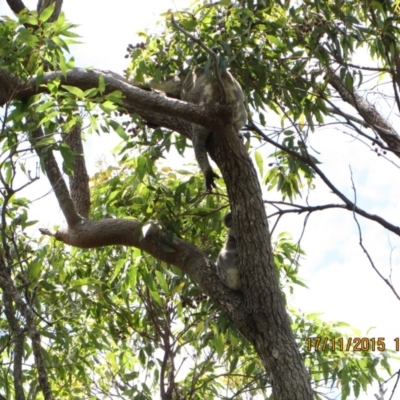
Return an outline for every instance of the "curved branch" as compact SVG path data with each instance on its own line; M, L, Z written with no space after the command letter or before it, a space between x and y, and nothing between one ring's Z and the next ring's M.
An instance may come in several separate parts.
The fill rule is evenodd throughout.
M246 312L246 306L242 294L233 291L225 287L217 275L214 262L194 245L182 239L176 238L169 241L163 231L151 225L144 235L143 224L135 220L107 218L99 221L86 220L72 228L68 227L59 229L55 234L41 228L42 234L47 234L66 244L82 248L94 248L112 245L134 246L146 252L156 258L169 264L176 266L198 283L204 292L212 297L231 318L236 325L251 338L254 334L248 321L249 316Z
M115 91L123 92L124 98L122 104L129 113L138 113L146 120L174 130L181 133L184 126L186 136L191 137L188 123L195 123L205 127L212 131L232 118L231 107L217 104L206 104L201 106L166 97L159 93L142 90L118 78L114 73L98 70L88 70L80 68L73 68L64 75L61 71L45 73L41 79L41 85L37 88L37 77L35 76L26 82L24 82L6 70L0 71L0 106L11 100L24 100L37 93L48 93L47 84L58 80L63 84L74 86L84 90L98 87L100 76L103 76L106 86L104 94L108 94Z

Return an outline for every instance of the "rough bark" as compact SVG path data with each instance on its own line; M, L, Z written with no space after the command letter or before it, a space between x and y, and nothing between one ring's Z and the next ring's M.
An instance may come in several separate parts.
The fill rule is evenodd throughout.
M272 378L274 398L279 399L311 399L312 395L307 372L303 364L291 330L283 299L281 294L273 260L270 234L261 193L261 189L254 166L239 138L226 128L218 130L218 135L214 135L211 154L221 171L227 186L233 216L234 229L237 234L241 275L244 288L246 309L252 327L251 340Z

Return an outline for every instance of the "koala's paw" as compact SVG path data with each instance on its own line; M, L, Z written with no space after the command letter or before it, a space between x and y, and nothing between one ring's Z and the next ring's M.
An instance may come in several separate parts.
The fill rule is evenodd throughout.
M208 170L204 173L205 183L205 187L208 192L211 192L213 188L216 188L216 184L214 180L215 179L219 178L219 176L211 169L209 170Z

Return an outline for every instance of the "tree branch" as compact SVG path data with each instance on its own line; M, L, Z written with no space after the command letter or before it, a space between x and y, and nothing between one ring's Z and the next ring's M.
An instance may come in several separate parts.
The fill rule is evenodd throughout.
M368 219L376 222L385 228L399 236L400 236L400 227L392 224L387 221L381 217L375 214L371 214L360 208L350 200L338 189L331 182L317 165L308 157L302 155L286 147L271 139L260 130L254 123L255 122L250 121L248 125L253 130L258 134L266 141L276 147L297 158L313 168L313 169L323 181L332 191L335 194L345 203L345 208L354 212Z
M57 162L50 148L38 146L37 144L44 136L41 128L37 128L32 131L32 139L33 145L39 157L43 160L46 173L56 196L60 207L67 222L68 226L73 227L83 221L82 218L76 211L75 207L68 190L67 186L58 166Z
M305 212L310 213L317 211L320 211L328 209L338 208L345 209L349 209L346 205L334 204L330 204L315 206L306 206L279 201L270 201L264 200L264 204L269 204L275 207L278 211L267 216L270 218L278 215L282 215L290 213L295 213L300 214ZM290 206L296 208L286 209L281 209L276 205L281 205Z
M212 297L231 318L236 325L251 338L251 325L247 325L249 316L246 312L246 307L242 295L227 288L217 276L214 262L209 258L194 245L182 239L174 238L172 242L168 240L163 232L154 226L150 227L143 236L143 224L135 220L107 218L99 221L86 220L72 228L68 227L59 229L55 234L43 229L39 230L44 234L50 235L66 244L82 248L94 248L112 245L134 246L146 252L159 260L177 267L199 284L204 292Z
M345 118L346 120L355 122L355 123L359 124L365 128L369 128L372 126L368 123L364 121L366 120L361 119L347 113L346 113L337 107L335 107L332 103L332 107L328 108L327 109L328 112L334 114L339 115Z
M25 335L19 321L16 316L15 301L14 296L15 287L5 265L1 261L0 270L0 286L2 289L2 299L4 307L4 311L12 333L15 343L13 358L13 372L15 396L16 400L25 400L25 397L22 382L22 378L23 372L22 368L23 354L23 347L25 339Z
M103 75L106 85L105 95L115 91L121 91L125 97L123 101L123 106L129 113L137 113L147 120L164 127L170 128L191 138L189 123L195 123L205 127L212 131L221 124L221 118L224 122L232 118L231 107L217 104L206 104L201 106L165 97L159 93L142 90L126 82L115 77L115 74L104 71L75 68L64 74L60 71L45 73L41 80L41 85L36 89L36 75L27 82L22 81L9 72L4 70L0 71L0 106L11 100L24 100L37 93L48 93L49 91L46 85L56 80L60 80L61 84L71 85L84 90L99 87L99 78Z
M89 181L89 177L87 172L81 135L81 128L80 124L76 124L71 130L71 131L63 136L64 141L69 145L70 149L76 153L73 157L73 172L69 174L69 182L71 197L77 211L82 217L87 218L89 217L90 207L91 203L90 198Z
M13 332L16 336L17 344L15 350L23 350L21 346L23 342L24 334L19 322L16 319L15 314L17 310L21 313L25 322L28 333L32 343L33 353L36 367L38 371L38 378L40 387L43 393L44 400L54 400L48 379L46 367L44 363L40 341L40 334L35 325L35 318L31 309L24 301L20 295L10 275L2 268L0 271L0 286L3 290L3 299L7 305L6 312L7 318L12 325ZM17 377L15 369L14 372L16 395L16 399L21 400L25 400L25 396L23 391L22 380L22 376ZM21 357L21 361L16 360L17 354L15 354L15 368L20 369L19 363L22 361L22 351L18 358ZM17 386L21 384L20 388Z
M39 15L44 9L48 7L55 2L55 8L51 16L48 21L53 22L57 19L62 9L63 0L38 0L37 9ZM22 0L6 0L10 8L15 14L19 14L19 13L27 8Z
M371 265L380 278L387 284L397 298L399 300L400 300L400 296L397 292L394 287L380 272L373 261L372 258L369 253L365 247L363 243L363 240L361 228L356 215L353 211L353 216L355 223L356 223L359 235L359 244L363 251L366 255ZM354 193L355 203L357 200L357 194L353 179L352 171L350 170L351 174L352 188Z
M396 156L400 158L400 137L397 133L387 121L375 108L374 106L357 93L357 92L353 87L351 90L347 88L340 78L335 73L332 69L330 69L327 76L329 82L336 90L344 101L352 105L359 113L362 117L371 127L376 133L392 150Z

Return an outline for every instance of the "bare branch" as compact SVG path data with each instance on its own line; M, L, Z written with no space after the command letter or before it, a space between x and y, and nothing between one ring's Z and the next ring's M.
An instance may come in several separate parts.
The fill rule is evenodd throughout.
M347 209L349 208L345 205L335 204L330 204L315 206L306 206L289 203L284 202L280 201L270 201L264 200L264 203L269 204L276 207L278 211L267 216L270 218L278 215L282 215L290 213L295 213L300 214L305 212L309 213L313 212L336 208ZM287 206L296 207L289 209L282 209L276 205L283 205Z
M333 107L331 108L327 108L327 111L330 113L342 116L343 117L347 120L352 121L366 128L370 128L372 126L366 122L362 119L356 117L347 113L346 113L338 108L339 107Z
M355 64L347 62L343 62L342 65L353 68L361 70L373 71L380 72L385 72L390 73L394 72L389 68L375 67L370 67L362 66Z
M387 383L391 378L392 380L392 377L396 376L396 381L392 389L392 392L390 397L389 400L393 400L396 389L400 380L400 370L399 370L386 381Z
M371 265L380 278L386 283L398 299L399 300L400 300L400 296L395 289L388 279L385 278L380 272L375 265L368 251L365 247L363 243L362 231L355 213L353 211L353 217L356 223L358 229L359 235L359 244L363 251L366 255ZM357 195L353 179L353 177L351 169L350 168L351 175L352 187L354 194L355 200L355 204L357 200Z

